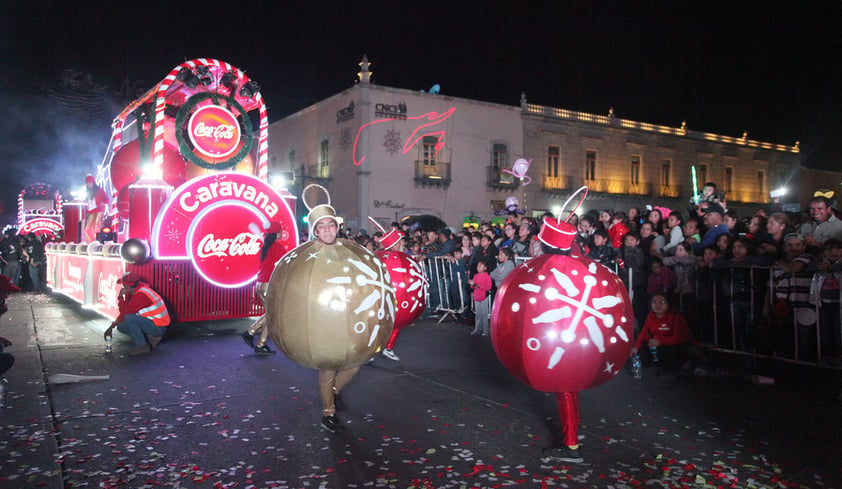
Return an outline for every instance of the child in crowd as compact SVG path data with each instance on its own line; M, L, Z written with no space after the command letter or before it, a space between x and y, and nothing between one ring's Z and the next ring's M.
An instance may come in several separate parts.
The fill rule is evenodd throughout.
M661 258L653 257L651 262L650 273L647 282L647 292L651 298L656 294L663 294L672 295L674 290L675 278L675 274L671 268L665 266Z
M450 262L452 282L450 288L451 298L455 308L459 310L465 310L469 300L467 270L467 264L464 258L463 250L460 246L453 251L452 256L447 256Z
M662 258L663 265L671 268L675 275L675 293L679 300L678 310L688 318L695 318L695 283L696 279L695 274L695 266L698 260L692 253L692 246L686 242L679 242L674 249L674 255Z
M490 274L490 275L494 282L495 290L500 287L501 284L507 275L515 268L514 261L514 253L512 248L501 248L498 253L498 266Z
M490 332L489 322L490 304L491 300L489 296L492 286L492 280L490 276L487 272L487 267L484 261L481 260L476 263L477 271L469 281L473 294L475 308L475 326L470 335L477 335L488 336Z
M613 271L615 268L615 258L616 254L614 249L609 244L609 233L604 229L597 229L593 234L593 248L589 251L588 256L595 261L600 263Z
M655 293L651 299L651 311L648 315L643 328L630 351L630 357L640 353L641 359L644 365L658 364L669 370L673 370L683 367L689 361L704 363L703 354L693 338L685 317L672 307L668 295L663 293Z
M630 293L636 322L635 330L640 331L648 313L648 307L646 295L646 275L644 269L645 260L643 251L640 247L640 238L637 232L630 232L624 236L624 246L622 250L622 257L624 264L624 268L620 269L620 276Z

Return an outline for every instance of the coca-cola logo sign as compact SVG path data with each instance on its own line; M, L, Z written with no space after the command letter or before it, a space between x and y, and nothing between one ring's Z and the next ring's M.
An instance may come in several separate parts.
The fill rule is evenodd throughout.
M253 176L233 172L225 173L221 172L196 178L185 183L171 194L159 212L153 227L151 244L152 254L156 259L190 260L198 274L214 285L229 288L247 285L255 279L259 268L259 254L262 246L263 232L271 222L280 222L282 229L279 241L289 250L297 246L297 230L294 214L283 196L265 182Z
M215 205L200 214L199 218L188 234L190 258L196 269L206 280L217 285L234 286L244 285L255 279L259 265L259 254L262 244L262 235L254 233L243 227L243 223L259 221L259 217L251 207L236 205Z
M197 151L206 156L213 158L224 158L235 152L240 141L240 126L235 116L225 108L215 105L206 105L196 110L190 118L188 125L188 133L190 140Z

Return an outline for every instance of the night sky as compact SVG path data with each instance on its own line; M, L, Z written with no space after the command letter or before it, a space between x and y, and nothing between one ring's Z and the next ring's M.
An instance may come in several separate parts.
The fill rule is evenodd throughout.
M363 53L371 60L375 84L423 91L438 83L442 94L518 106L521 92L533 103L606 115L611 106L618 117L678 127L684 119L689 129L740 137L747 130L749 138L790 145L800 140L805 167L836 169L842 156L840 113L842 109L842 2L511 2L499 7L490 2L165 2L5 1L0 12L0 158L3 223L13 221L15 197L22 186L38 181L56 185L62 192L77 187L102 158L110 135L110 122L129 101L161 80L169 70L186 59L209 57L233 63L261 85L272 121L352 86Z

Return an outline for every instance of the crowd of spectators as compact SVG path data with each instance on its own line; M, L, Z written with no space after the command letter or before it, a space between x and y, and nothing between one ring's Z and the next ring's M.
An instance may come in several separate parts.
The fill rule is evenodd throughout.
M650 311L652 296L662 294L687 318L693 336L703 343L739 350L842 365L842 346L838 279L842 274L842 221L835 214L834 202L823 195L812 198L807 213L770 212L762 208L745 216L727 208L712 182L707 184L698 202L692 201L686 210L674 210L661 207L594 210L570 217L569 222L578 227L578 251L618 273L628 288L633 301L637 331L641 329ZM516 263L543 253L537 236L544 216L528 217L512 211L502 227L484 221L478 228L423 230L392 223L405 233L400 249L420 261L437 257L452 264L467 285L478 272L479 262L493 279L492 293ZM362 230L348 236L372 250L378 249L380 233L369 236ZM441 298L432 296L432 311ZM470 290L461 295L470 301ZM502 263L504 271L494 273Z

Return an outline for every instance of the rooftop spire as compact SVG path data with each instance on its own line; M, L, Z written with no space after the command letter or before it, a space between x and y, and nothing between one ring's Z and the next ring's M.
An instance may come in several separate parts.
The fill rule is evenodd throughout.
M370 77L374 73L370 71L371 64L368 60L366 55L364 54L362 60L359 64L361 71L357 73L360 83L367 84L371 83Z

